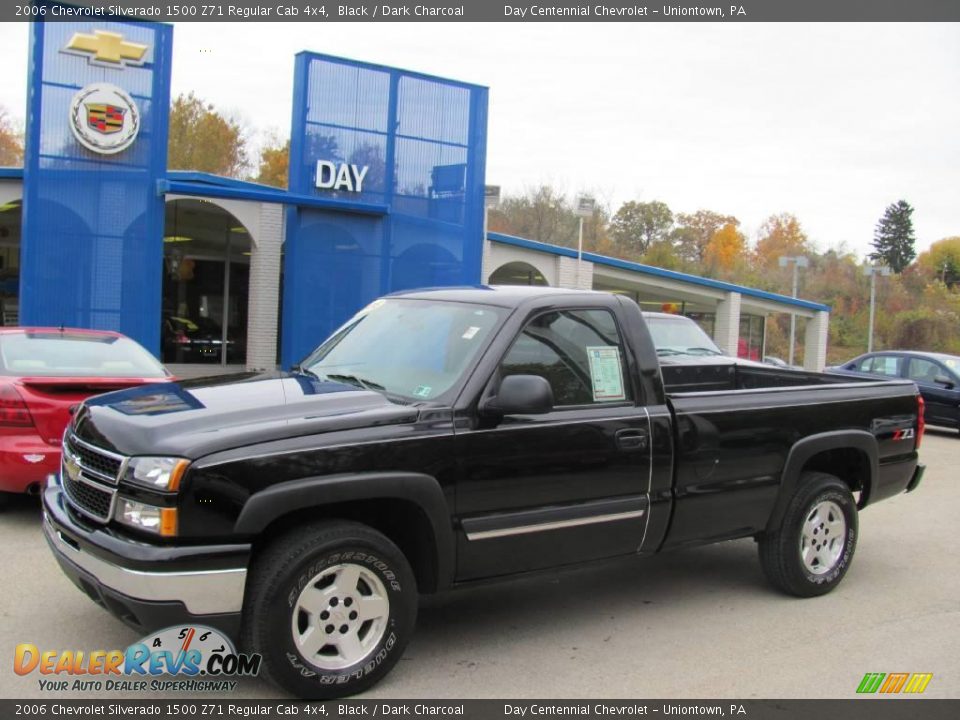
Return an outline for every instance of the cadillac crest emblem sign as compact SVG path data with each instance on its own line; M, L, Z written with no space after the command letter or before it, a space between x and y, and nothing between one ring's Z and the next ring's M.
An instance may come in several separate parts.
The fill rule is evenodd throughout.
M95 83L86 86L73 97L70 107L70 126L77 141L86 148L94 152L107 155L119 153L131 146L136 139L140 126L140 115L136 104L130 95L117 86L109 83Z

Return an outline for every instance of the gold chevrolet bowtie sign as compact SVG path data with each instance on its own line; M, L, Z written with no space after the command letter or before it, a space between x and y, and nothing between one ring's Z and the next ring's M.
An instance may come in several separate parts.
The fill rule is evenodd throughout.
M75 33L64 48L64 52L88 57L91 63L111 67L122 68L127 65L143 65L148 45L123 40L122 34L100 30L94 30L93 34Z

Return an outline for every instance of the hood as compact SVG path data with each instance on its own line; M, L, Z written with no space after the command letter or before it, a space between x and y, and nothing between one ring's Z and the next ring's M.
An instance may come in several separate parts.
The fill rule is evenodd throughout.
M149 385L99 396L87 401L77 415L73 431L84 441L124 455L172 455L195 459L213 452L297 436L380 425L414 422L418 416L417 408L396 404L379 393L336 382L322 382L305 375L282 372L238 374L171 383Z

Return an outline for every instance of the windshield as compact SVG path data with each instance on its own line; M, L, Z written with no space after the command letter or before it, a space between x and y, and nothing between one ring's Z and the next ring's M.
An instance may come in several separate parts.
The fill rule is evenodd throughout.
M321 379L351 384L416 401L435 400L456 386L499 321L503 311L492 307L460 303L393 298L374 301L345 324L301 364L301 369Z
M645 319L657 351L659 355L683 354L688 355L722 355L722 352L701 327L692 320L682 316L671 317L667 318L646 316Z
M108 377L163 378L169 377L162 365L141 346L129 338L97 334L62 332L28 332L0 335L0 368L3 374L40 377Z

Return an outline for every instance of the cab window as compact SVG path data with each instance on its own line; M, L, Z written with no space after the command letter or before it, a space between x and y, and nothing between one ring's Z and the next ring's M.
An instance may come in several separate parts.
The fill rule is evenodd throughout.
M633 397L626 371L622 339L612 314L605 310L568 310L544 313L531 320L519 335L501 363L500 371L501 377L518 374L540 375L551 384L556 407L631 401Z

